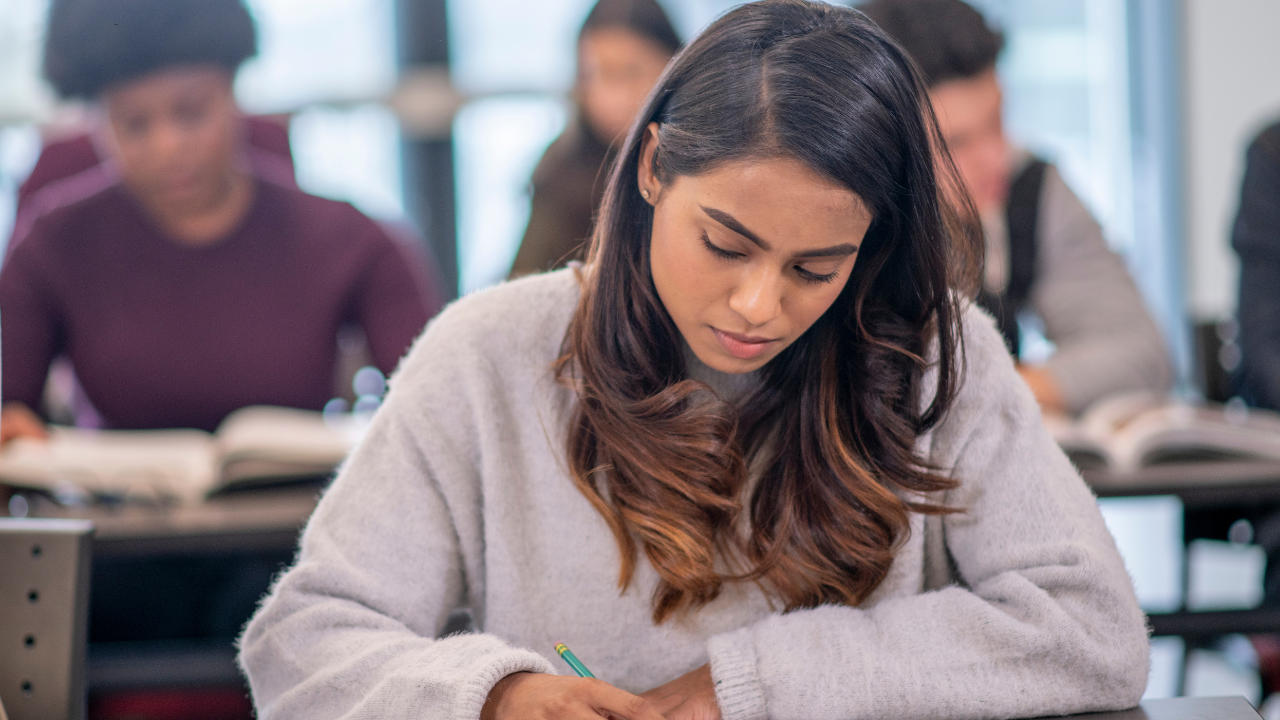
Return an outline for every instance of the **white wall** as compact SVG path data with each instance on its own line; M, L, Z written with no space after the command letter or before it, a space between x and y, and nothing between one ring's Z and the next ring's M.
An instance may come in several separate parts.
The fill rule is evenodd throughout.
M1188 295L1189 311L1194 319L1218 319L1235 311L1239 263L1230 247L1230 230L1236 214L1245 153L1249 140L1270 120L1280 118L1280 0L1185 0L1185 171Z

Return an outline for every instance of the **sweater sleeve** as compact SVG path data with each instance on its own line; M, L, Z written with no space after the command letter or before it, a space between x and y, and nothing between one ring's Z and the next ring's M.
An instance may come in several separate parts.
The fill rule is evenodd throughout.
M1280 410L1280 124L1267 129L1249 148L1238 213L1233 230L1233 245L1240 258L1241 273L1238 309L1241 348L1243 352L1241 374L1243 389L1251 403Z
M468 405L459 373L477 367L475 355L454 344L444 315L427 332L392 381L391 391L371 428L322 499L303 534L296 565L279 579L240 639L240 657L260 719L377 717L388 720L475 720L495 682L519 671L554 672L545 658L486 634L462 634L436 640L450 612L483 590L482 567L466 564L461 537L477 537L479 480Z
M38 412L50 363L57 352L61 351L62 321L54 295L45 275L40 270L36 255L43 242L37 229L22 248L16 249L0 269L0 316L3 320L3 343L0 347L0 365L3 369L3 402L20 402Z
M1058 348L1047 364L1072 412L1079 412L1092 402L1111 393L1130 390L1168 391L1172 378L1171 364L1162 338L1121 258L1107 246L1098 224L1054 168L1049 168L1044 181L1038 230L1037 278L1032 290L1032 304L1045 323L1046 335Z
M354 313L365 334L372 359L382 372L390 374L423 328L429 318L437 313L442 305L441 290L430 265L424 252L412 246L414 239L397 237L387 232L388 228L368 221L369 242L373 250L367 270L357 291Z
M945 516L942 533L960 582L939 590L885 599L870 607L827 606L770 616L756 625L711 638L707 646L725 720L766 719L1012 718L1117 709L1136 705L1147 683L1148 651L1144 621L1128 576L1089 490L1042 426L1035 401L1019 379L990 320L972 309L966 320L967 375L956 403L934 434L929 460L961 482L944 500L962 512Z

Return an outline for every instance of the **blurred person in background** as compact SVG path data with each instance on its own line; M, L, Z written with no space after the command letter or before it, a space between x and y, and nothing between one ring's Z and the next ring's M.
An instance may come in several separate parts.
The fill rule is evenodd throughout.
M657 0L600 0L586 17L578 38L578 75L574 90L575 111L565 131L552 143L534 170L530 218L511 271L513 277L552 269L579 258L592 231L594 215L602 197L606 175L605 168L654 84L681 43L670 21Z
M986 239L984 286L979 301L995 318L1010 350L1017 358L1021 346L1018 315L1029 309L1042 319L1046 337L1056 345L1056 352L1042 365L1019 364L1019 370L1045 411L1074 414L1106 395L1130 390L1167 391L1171 383L1171 366L1163 340L1121 258L1109 248L1096 221L1051 164L1009 144L1002 125L1002 91L994 65L1005 41L975 9L960 0L874 0L859 7L913 57L926 79L939 126L962 179L982 217Z
M334 395L338 329L351 322L363 328L374 365L389 373L441 302L427 279L425 259L389 237L377 224L347 204L306 195L253 159L244 120L233 96L233 81L240 64L256 52L256 30L241 0L56 0L51 6L44 74L62 96L95 102L104 118L95 141L107 159L95 181L46 185L22 222L0 275L0 311L4 319L3 433L6 438L44 433L38 409L51 360L65 353L85 393L108 428L213 428L230 412L245 405L268 404L319 410Z
M1280 121L1261 130L1248 147L1238 209L1232 232L1232 245L1240 260L1237 318L1239 329L1240 363L1232 379L1241 397L1251 406L1280 411ZM1267 550L1263 606L1274 607L1280 603L1280 511L1274 504L1264 506L1265 516L1248 518L1256 529L1254 542ZM1280 692L1280 634L1258 634L1249 636L1257 655L1265 707L1276 705L1275 694ZM1196 515L1188 515L1188 540L1198 536L1220 540L1236 515L1201 511ZM1201 528L1190 525L1196 520L1201 520Z
M1240 389L1245 400L1254 406L1280 410L1280 122L1263 130L1249 146L1238 214L1233 229L1232 243L1240 259L1241 273L1239 291L1238 316L1242 357L1239 373Z

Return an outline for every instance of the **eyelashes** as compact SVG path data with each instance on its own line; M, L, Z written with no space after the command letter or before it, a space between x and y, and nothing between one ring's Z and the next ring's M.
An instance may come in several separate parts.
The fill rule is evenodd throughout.
M714 244L709 240L709 236L704 232L701 237L702 243L712 254L724 259L736 259L744 257L743 254L724 249Z
M734 252L718 246L711 242L708 235L704 232L700 238L705 248L715 256L723 260L737 260L745 257L743 253ZM824 274L813 273L798 265L793 268L803 281L810 283L831 283L839 277L839 271Z
M795 269L798 275L807 282L818 283L832 283L838 276L838 272L834 272L826 274L817 274L806 270L796 265Z

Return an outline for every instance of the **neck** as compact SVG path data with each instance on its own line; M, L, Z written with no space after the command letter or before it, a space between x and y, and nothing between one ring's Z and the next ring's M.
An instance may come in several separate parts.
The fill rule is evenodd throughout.
M167 235L181 244L191 246L202 246L212 244L224 238L237 227L249 211L254 197L254 182L245 172L236 171L230 176L217 197L197 208L175 208L145 203L149 212Z

